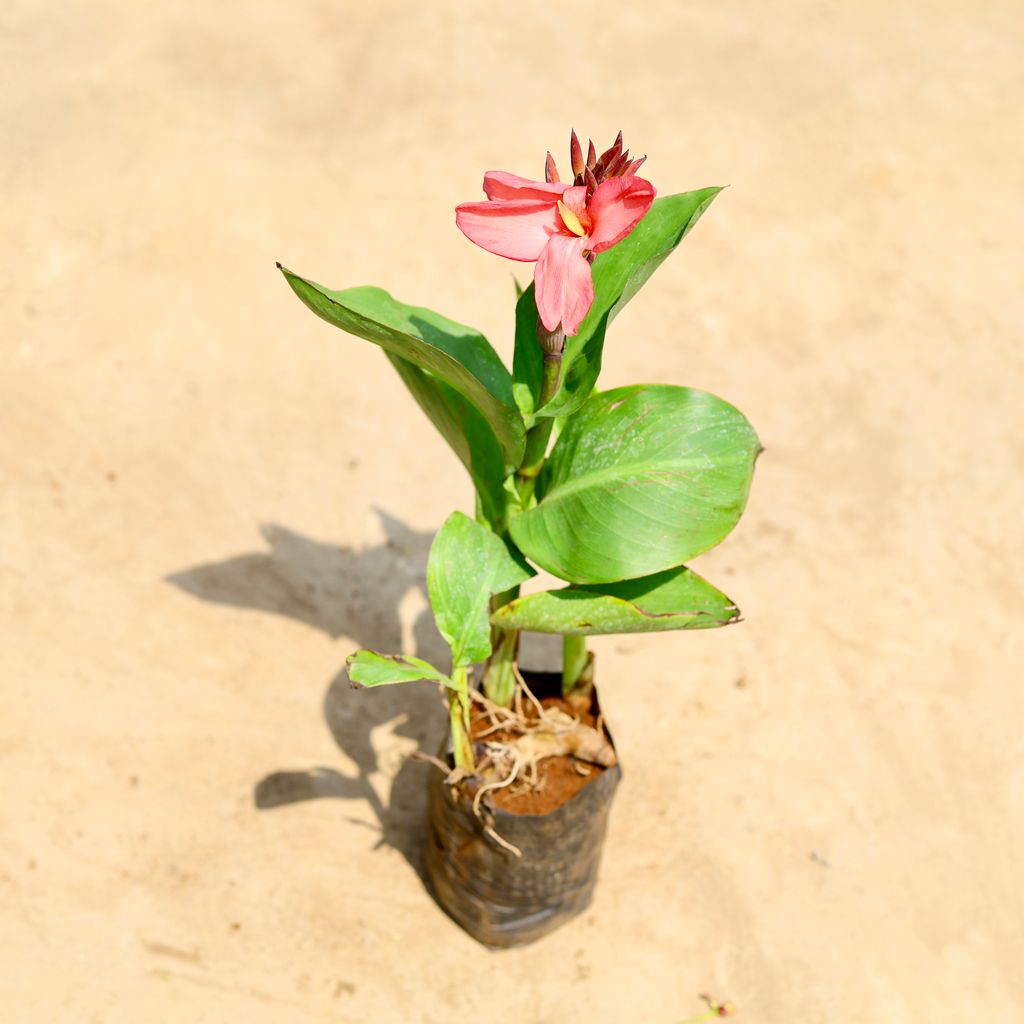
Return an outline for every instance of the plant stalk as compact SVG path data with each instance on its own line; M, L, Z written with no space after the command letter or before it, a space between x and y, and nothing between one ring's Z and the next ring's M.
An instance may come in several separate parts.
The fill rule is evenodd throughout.
M585 636L575 635L564 635L563 643L562 694L567 697L576 687L585 687L592 682L592 659L587 647Z
M519 643L519 632L515 630L505 630L498 627L492 627L492 653L485 671L483 682L484 692L488 699L503 707L510 707L513 701L516 683L515 664Z
M519 631L493 627L492 632L492 652L484 672L483 686L486 696L500 706L510 707L514 698L516 682L515 665L519 643ZM545 417L534 424L527 433L524 455L516 475L516 483L521 502L526 505L532 497L538 475L543 465L553 425L552 417ZM559 385L565 337L560 329L549 333L538 320L538 342L544 354L542 386L537 405L538 410L553 398ZM519 595L518 590L492 597L491 610L495 611Z
M535 423L527 433L524 455L516 477L521 501L525 505L532 496L536 479L543 465L554 422L552 417L545 417ZM552 335L543 331L545 339L540 342L544 351L542 387L536 408L541 408L555 396L560 380L565 337L559 331Z
M471 773L475 771L475 761L470 730L470 701L468 689L468 668L464 665L453 670L451 678L456 688L448 688L448 695L450 718L450 725L455 765Z

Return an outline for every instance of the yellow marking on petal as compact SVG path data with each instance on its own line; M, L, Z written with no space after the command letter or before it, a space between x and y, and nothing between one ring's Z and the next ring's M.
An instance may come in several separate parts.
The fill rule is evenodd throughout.
M557 208L566 227L574 234L580 237L584 236L586 232L576 214L571 211L560 199L557 203Z

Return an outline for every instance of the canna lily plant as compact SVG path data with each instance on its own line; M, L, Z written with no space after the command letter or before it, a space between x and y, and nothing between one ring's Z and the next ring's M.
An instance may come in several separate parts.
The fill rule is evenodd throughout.
M522 683L516 659L522 630L563 636L562 691L567 699L587 692L593 681L586 636L719 627L736 621L740 612L730 599L684 564L720 542L736 524L745 506L760 441L746 418L730 404L706 392L670 384L639 384L602 392L596 389L610 323L696 223L720 190L713 187L656 198L655 186L637 174L646 158L632 159L619 137L600 157L591 142L586 157L574 131L570 143L571 178L563 181L549 152L542 182L499 171L484 174L484 201L463 203L456 210L456 225L475 244L505 259L535 263L534 282L519 295L516 307L514 357L511 373L483 334L424 308L406 305L374 286L332 291L281 267L291 288L313 312L337 327L380 346L413 396L468 471L476 497L473 517L454 511L437 534L428 558L428 592L438 629L451 649L451 666L436 666L409 654L358 651L347 660L353 685L375 686L431 679L447 694L453 761L462 778L480 770L479 747L472 735L471 705L479 697L491 707L513 709ZM540 567L565 583L554 590L522 590Z

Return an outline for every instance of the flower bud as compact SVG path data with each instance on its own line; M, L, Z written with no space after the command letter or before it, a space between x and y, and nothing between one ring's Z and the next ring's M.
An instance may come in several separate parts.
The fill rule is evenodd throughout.
M554 159L549 150L545 162L545 181L548 183L556 183L560 181Z
M575 178L581 178L585 166L579 139L574 129L571 133L570 148L571 161L573 174ZM578 181L577 184L582 184L582 181Z

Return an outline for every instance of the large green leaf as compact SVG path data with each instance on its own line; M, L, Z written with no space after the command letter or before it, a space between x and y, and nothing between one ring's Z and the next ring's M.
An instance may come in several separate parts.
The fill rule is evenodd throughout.
M739 610L728 597L687 568L679 567L650 576L606 584L574 586L522 596L492 613L492 623L503 628L566 635L585 635L653 632L722 626L738 620Z
M474 329L454 322L428 309L398 302L384 290L373 287L360 287L339 291L331 291L280 267L290 286L308 307L326 321L354 335L369 341L435 375L456 390L477 408L490 425L501 446L509 472L518 466L524 446L525 430L513 397L511 376L499 357L484 336Z
M503 485L505 474L502 451L491 427L477 409L450 385L405 359L389 352L387 356L413 396L469 472L480 501L480 511L488 523L496 525L502 522L507 498Z
M537 481L538 505L515 516L510 523L511 537L526 556L555 575L574 583L604 583L644 576L679 565L721 541L736 524L745 505L759 441L745 417L731 405L706 392L669 385L637 385L594 395L567 423Z
M451 680L427 662L410 655L387 656L367 649L362 649L349 656L346 660L350 681L357 686L370 687L395 684L426 679L452 685Z
M542 380L543 362L536 338L537 316L533 285L526 290L517 303L514 372L516 400L525 415L558 416L574 411L587 399L599 377L606 330L611 321L690 231L721 189L711 187L656 199L649 212L624 240L596 257L592 269L595 292L594 303L577 334L566 339L560 386L554 397L540 410L536 409Z
M492 531L457 511L448 518L433 542L428 561L427 577L429 597L438 629L451 648L453 670L486 659L491 652L488 612L491 595L509 590L534 575L534 571Z

